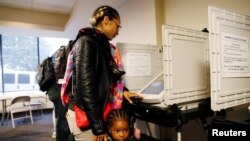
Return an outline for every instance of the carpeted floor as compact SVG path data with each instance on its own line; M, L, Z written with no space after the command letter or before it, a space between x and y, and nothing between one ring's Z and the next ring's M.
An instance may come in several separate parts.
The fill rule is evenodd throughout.
M11 120L7 121L5 119L4 125L0 125L0 141L55 141L55 139L52 139L53 128L52 117L52 110L44 110L44 116L43 116L37 111L33 111L34 124L32 125L30 121L30 119L22 119L15 121L16 128L12 128L12 125Z

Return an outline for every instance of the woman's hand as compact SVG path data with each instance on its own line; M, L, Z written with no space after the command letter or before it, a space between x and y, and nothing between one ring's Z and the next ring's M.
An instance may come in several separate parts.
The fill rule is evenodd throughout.
M128 91L124 91L124 97L128 102L132 104L133 103L132 99L135 98L139 100L142 100L144 98L138 94L129 92Z
M107 134L102 134L95 137L97 138L93 141L108 141L108 137Z
M140 129L136 128L134 130L134 136L138 141L140 139L141 133Z

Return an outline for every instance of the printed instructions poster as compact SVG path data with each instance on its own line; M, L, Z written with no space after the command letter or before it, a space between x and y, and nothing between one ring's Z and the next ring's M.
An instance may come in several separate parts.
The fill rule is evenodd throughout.
M126 75L129 76L151 76L151 54L149 53L127 53L127 66Z
M250 67L249 64L249 40L247 37L235 35L236 34L222 33L221 36L221 50L222 54L221 58L222 64L222 72L223 77L243 77L250 76L249 67Z

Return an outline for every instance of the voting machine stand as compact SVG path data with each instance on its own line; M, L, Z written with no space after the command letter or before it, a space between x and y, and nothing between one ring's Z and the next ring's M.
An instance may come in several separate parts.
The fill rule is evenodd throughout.
M214 115L214 112L211 110L210 105L210 99L205 99L198 104L200 105L196 108L186 110L182 110L175 104L171 105L167 107L163 107L155 106L151 104L141 103L137 103L129 104L129 108L132 112L134 114L133 116L137 119L143 120L144 121L153 123L161 126L168 127L175 127L175 129L177 133L177 141L181 141L181 134L182 134L181 130L183 125L187 123L191 120L199 118L201 121L203 125L204 130L208 130L207 129L208 124L206 118Z

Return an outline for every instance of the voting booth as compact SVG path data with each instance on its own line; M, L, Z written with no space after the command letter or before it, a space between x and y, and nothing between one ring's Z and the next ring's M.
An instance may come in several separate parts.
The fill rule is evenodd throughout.
M137 92L150 81L158 74L163 70L162 61L163 61L162 56L162 48L155 45L134 44L124 43L117 43L117 48L119 49L120 53L122 59L123 67L126 73L123 77L126 86L130 91Z
M214 128L220 131L230 131L239 132L237 131L246 132L250 133L250 112L249 108L250 100L250 42L250 16L240 14L235 12L231 12L226 10L210 6L208 9L209 27L209 38L210 60L211 89L211 108L218 113L216 115L211 123L210 130L208 130L208 141L216 140L216 137L211 135ZM243 141L249 141L249 134L248 137L237 135L237 139Z
M178 104L183 105L182 103L188 104L191 103L191 104L202 99L204 99L210 96L209 73L209 61L208 38L208 33L203 32L190 29L168 26L162 26L163 42L163 54L164 62L163 60L164 70L164 103L167 105Z
M216 111L233 107L247 103L250 103L250 18L249 16L236 13L213 7L210 6L208 10L209 18L209 36L210 58L211 90L211 105L213 110Z
M210 96L209 61L208 38L208 33L199 31L171 26L162 26L163 40L162 52L160 55L156 49L158 48L140 47L134 46L130 48L120 48L122 55L122 60L127 60L124 64L125 71L129 71L125 77L125 82L133 88L142 88L137 92L144 97L143 101L144 103L159 104L164 107L170 105L177 104L183 107L183 102L185 108L190 108L190 104L197 104L197 101L204 99ZM160 67L155 68L156 62ZM161 55L163 57L154 57Z
M209 67L208 33L194 30L170 26L162 26L163 40L163 44L162 49L155 46L126 44L117 44L117 46L120 50L122 59L124 63L124 68L126 72L125 79L126 86L130 89L135 90L139 90L138 93L144 97L142 102L147 103L168 105L185 103L186 104L195 103L201 99L204 99L210 96Z
M144 97L141 103L133 103L132 108L138 119L164 126L171 127L177 126L180 129L182 125L192 119L201 117L203 118L212 114L209 103L204 103L210 96L209 61L208 38L208 33L195 30L171 26L162 26L163 42L162 48L156 47L157 46L126 44L117 44L117 46L120 50L123 63L126 73L124 77L126 86L130 89L137 90L136 92ZM181 130L178 131L178 135L180 139Z
M166 25L162 26L162 48L150 45L118 44L124 64L124 68L127 73L124 77L127 87L142 95L145 98L139 103L132 104L132 109L135 113L136 118L159 125L169 127L176 127L177 131L178 141L180 141L181 126L190 120L198 118L202 119L202 124L207 125L206 118L216 116L215 112L250 103L250 23L250 16L240 14L209 6L208 9L209 27L208 29L209 33L191 29ZM242 120L240 124L234 124L234 126L248 128L250 119L248 110L246 112L238 114ZM223 121L217 122L218 123L212 125L227 126ZM233 118L227 122L238 122ZM246 119L243 119L243 115L246 115Z

